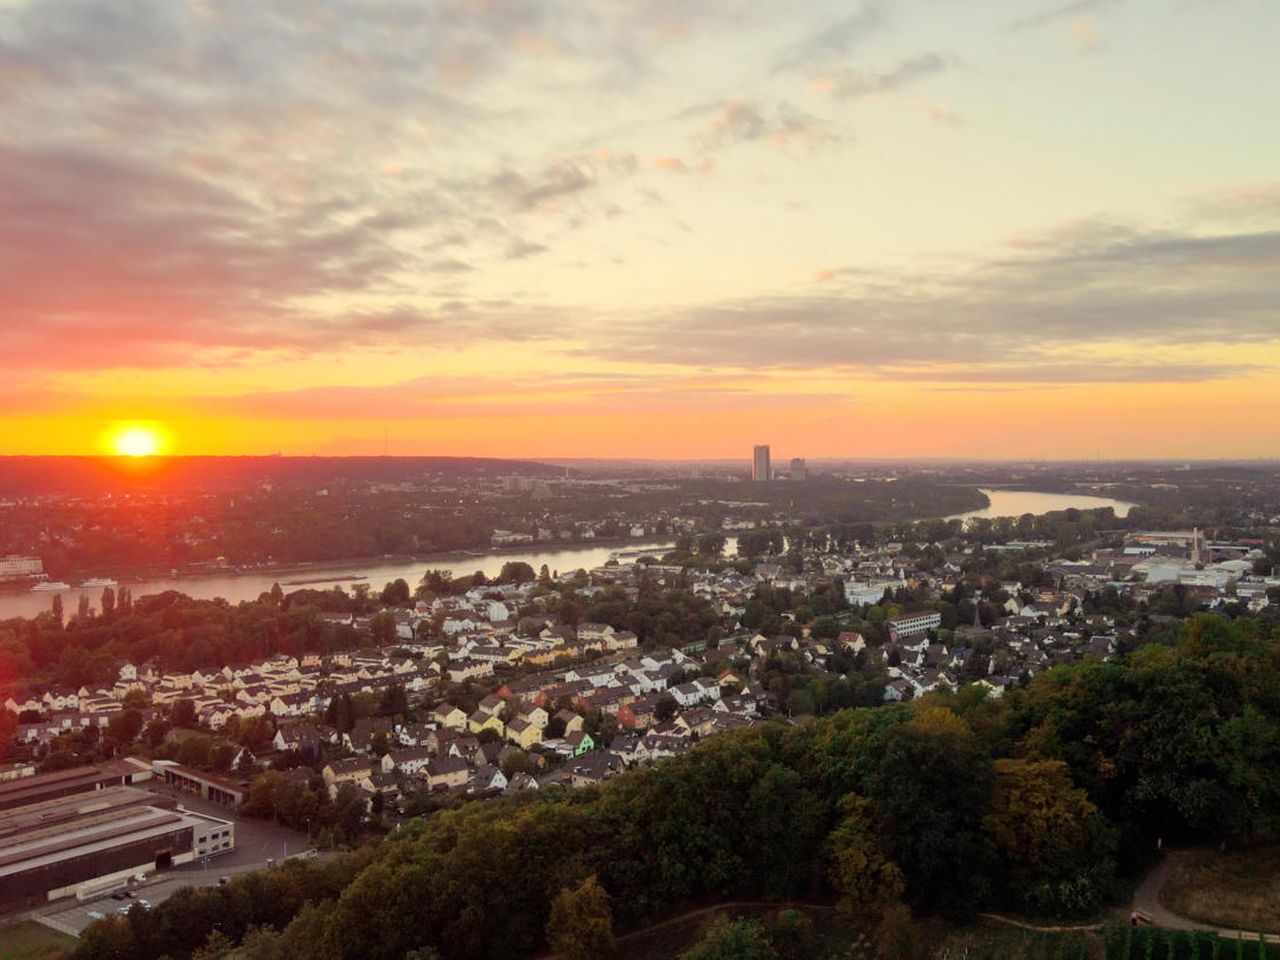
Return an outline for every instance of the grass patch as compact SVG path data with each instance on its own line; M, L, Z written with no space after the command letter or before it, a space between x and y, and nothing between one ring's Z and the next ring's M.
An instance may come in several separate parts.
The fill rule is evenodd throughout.
M929 956L960 958L972 960L1093 960L1102 956L1102 942L1098 936L1083 932L1045 932L1028 930L991 923L984 923L952 930L939 937L929 952Z
M1172 873L1161 894L1161 902L1175 913L1205 925L1267 933L1280 933L1280 845L1222 853L1200 862L1182 867Z
M0 960L60 960L76 943L75 939L34 921L24 921L19 923L0 927Z

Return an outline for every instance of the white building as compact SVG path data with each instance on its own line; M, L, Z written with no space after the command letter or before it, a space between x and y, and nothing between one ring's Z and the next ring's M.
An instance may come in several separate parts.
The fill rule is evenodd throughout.
M7 555L0 558L0 580L15 579L41 576L43 572L42 560L38 557L27 557L16 555Z
M906 637L917 636L939 628L941 624L941 614L936 611L924 611L892 619L888 623L891 639L898 639Z

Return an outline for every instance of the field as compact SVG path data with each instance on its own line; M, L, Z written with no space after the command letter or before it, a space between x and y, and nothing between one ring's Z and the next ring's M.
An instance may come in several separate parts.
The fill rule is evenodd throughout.
M1280 934L1280 845L1224 853L1183 868L1172 874L1161 894L1161 900L1170 910L1195 921L1213 926Z
M0 960L56 960L64 956L65 951L75 944L74 939L33 921L25 921L17 924L0 927Z

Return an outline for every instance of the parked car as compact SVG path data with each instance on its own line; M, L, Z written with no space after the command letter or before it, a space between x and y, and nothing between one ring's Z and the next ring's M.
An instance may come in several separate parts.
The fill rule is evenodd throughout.
M105 919L105 915L101 912L97 910L87 910L87 916L94 920L100 920Z

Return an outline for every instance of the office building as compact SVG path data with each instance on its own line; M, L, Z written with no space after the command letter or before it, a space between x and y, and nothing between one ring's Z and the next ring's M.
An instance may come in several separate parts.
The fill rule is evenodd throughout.
M805 459L801 458L795 458L791 460L789 475L790 480L808 480L808 473Z
M770 461L770 447L766 445L756 445L753 450L752 471L752 480L760 482L772 480Z

